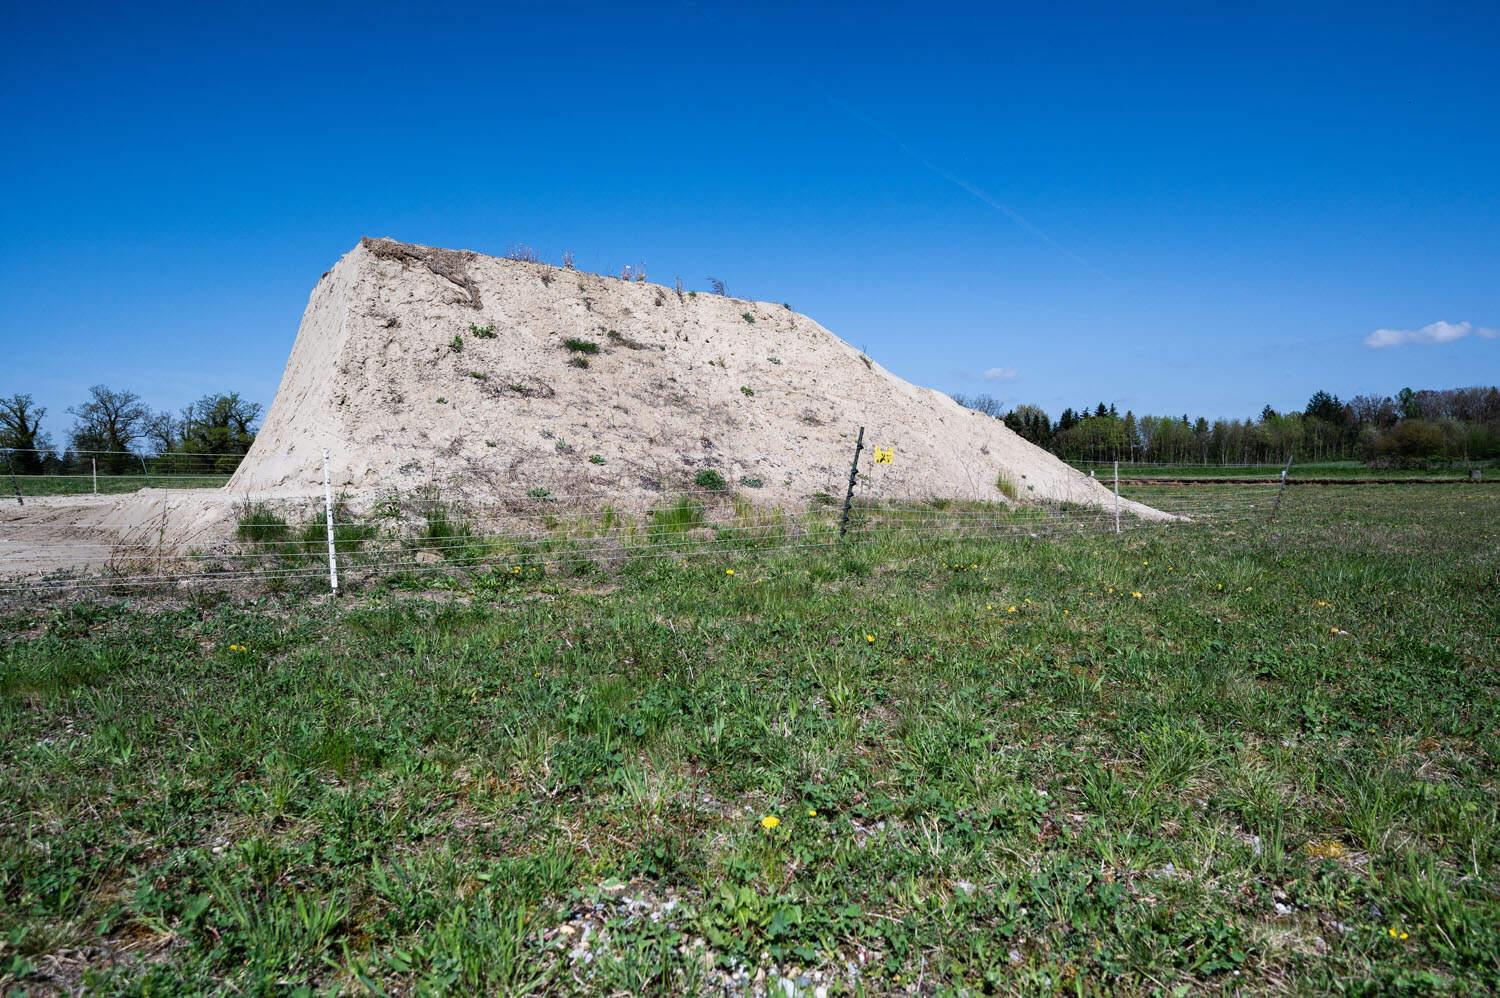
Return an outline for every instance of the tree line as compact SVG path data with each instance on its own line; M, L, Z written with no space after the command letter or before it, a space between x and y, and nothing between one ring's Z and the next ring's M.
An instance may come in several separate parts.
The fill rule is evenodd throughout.
M31 394L16 394L0 398L0 450L6 451L15 474L64 474L89 472L97 461L97 471L109 474L139 473L144 467L155 473L231 473L254 440L263 407L233 392L208 394L177 412L151 410L135 392L94 385L87 399L65 411L75 418L64 446L57 448L40 426L47 409L36 404Z
M1055 422L1038 405L1007 407L989 395L953 395L958 403L1004 421L1015 433L1067 460L1223 464L1281 463L1294 453L1303 461L1361 460L1374 467L1409 467L1500 458L1500 388L1492 386L1429 390L1402 389L1394 396L1359 395L1347 400L1320 389L1301 411L1279 412L1267 404L1257 418L1217 418L1120 414L1113 404L1065 409Z

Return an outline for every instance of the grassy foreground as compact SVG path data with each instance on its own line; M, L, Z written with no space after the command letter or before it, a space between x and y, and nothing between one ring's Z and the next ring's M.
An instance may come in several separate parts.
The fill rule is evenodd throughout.
M1456 486L1294 489L1278 526L1255 522L1002 542L860 541L846 548L642 563L582 581L513 570L356 594L337 608L302 595L110 598L68 605L10 604L0 625L0 989L148 994L476 993L1077 994L1248 992L1380 994L1489 993L1500 987L1500 814L1497 810L1500 491Z

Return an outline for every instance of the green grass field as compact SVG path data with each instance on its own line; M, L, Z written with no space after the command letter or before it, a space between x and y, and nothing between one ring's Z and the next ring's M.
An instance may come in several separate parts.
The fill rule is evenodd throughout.
M1460 486L1306 488L1289 491L1283 518L1010 541L857 540L845 548L647 561L577 580L534 571L415 577L330 602L309 593L182 596L143 593L76 602L15 598L0 611L0 989L138 994L523 993L907 994L1492 993L1500 986L1500 685L1500 491Z
M1467 464L1427 468L1374 468L1359 461L1297 462L1291 466L1290 477L1294 483L1299 479L1437 479L1463 481L1468 479L1471 467L1480 469L1485 479L1492 479L1500 474L1500 462L1481 460ZM1277 480L1284 465L1264 465L1242 466L1207 464L1132 464L1123 461L1119 467L1121 480L1142 478L1196 479L1232 478ZM1111 463L1073 462L1074 466L1086 472L1092 470L1097 477L1109 481L1114 473Z
M12 501L17 491L24 497L58 495L87 495L93 493L96 480L90 475L19 475L13 477L0 473L0 501ZM230 474L167 474L146 476L138 473L133 475L99 475L97 479L98 494L114 494L134 492L146 487L163 488L220 488L230 480Z

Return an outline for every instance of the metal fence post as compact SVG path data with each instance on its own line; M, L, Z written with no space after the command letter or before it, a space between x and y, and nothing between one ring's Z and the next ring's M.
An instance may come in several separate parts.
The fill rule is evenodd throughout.
M855 451L850 473L847 493L841 520L839 536L841 541L845 538L852 503L852 498L856 482L858 462L862 446L864 426L860 426Z
M24 506L24 500L19 489L18 481L15 473L11 451L7 448L6 455L7 465L15 494L18 504Z
M97 459L91 457L91 468L93 488L93 493L96 497L98 495L97 472Z
M1271 522L1275 522L1278 517L1283 494L1287 485L1288 476L1293 457L1294 452L1289 454L1285 468L1280 472L1280 482L1273 505L1273 509L1271 517Z
M325 477L325 513L327 537L330 582L332 593L336 596L338 592L338 582L331 487L331 480L328 450L323 449L323 458Z
M146 482L148 488L152 487L148 469L143 455L138 455Z
M1121 532L1120 509L1119 477L1118 470L1118 459L1114 463L1114 507L1115 531L1117 534Z

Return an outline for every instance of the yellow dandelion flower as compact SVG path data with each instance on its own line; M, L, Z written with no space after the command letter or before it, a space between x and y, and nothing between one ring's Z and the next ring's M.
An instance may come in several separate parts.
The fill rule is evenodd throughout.
M1140 599L1144 597L1141 592L1136 591L1131 594L1133 598Z
M1013 605L1008 608L1008 612L1013 614L1017 612L1017 607Z
M808 817L816 817L818 813L816 809L809 809L807 813Z
M731 575L731 576L735 574L735 570L731 569L726 569L726 575Z
M780 819L775 816L765 816L761 821L762 827L769 830L777 827L780 823Z
M1404 940L1408 938L1408 933L1403 931L1399 933L1398 939Z
M872 634L866 634L867 642L872 644L875 640Z

